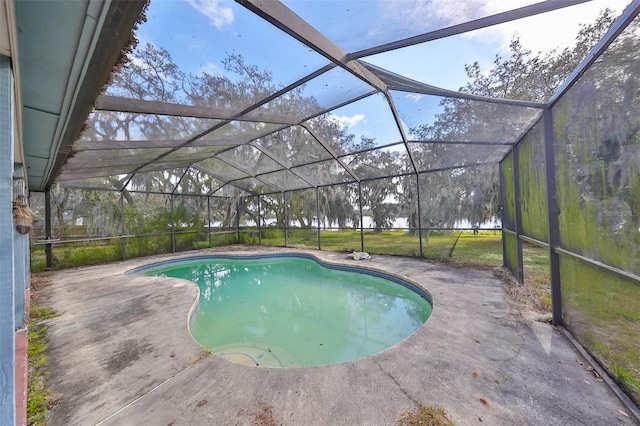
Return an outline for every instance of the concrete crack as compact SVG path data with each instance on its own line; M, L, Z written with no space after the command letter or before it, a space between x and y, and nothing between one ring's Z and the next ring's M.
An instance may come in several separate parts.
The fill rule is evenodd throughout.
M421 404L415 399L409 395L409 394L396 379L393 375L385 370L376 359L373 359L373 360L382 372L393 381L403 394L419 408Z
M556 408L563 413L577 422L583 425L586 425L586 423L569 412L561 407L557 405L555 405L555 409Z
M101 425L105 422L123 411L155 391L169 382L196 364L189 364L179 371L172 375L168 378L162 382L145 392L141 395L125 405L102 420L95 425L97 426Z

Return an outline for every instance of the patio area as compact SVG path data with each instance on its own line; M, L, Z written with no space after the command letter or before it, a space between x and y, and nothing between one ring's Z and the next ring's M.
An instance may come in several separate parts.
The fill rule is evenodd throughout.
M403 342L367 358L339 364L299 369L276 369L241 366L207 353L190 335L187 320L199 292L195 285L176 279L122 275L132 268L173 258L220 253L243 254L297 252L302 250L243 246L230 246L193 252L134 259L106 265L52 272L49 284L38 291L39 302L56 310L60 315L48 321L50 384L57 402L48 419L51 425L97 424L232 425L242 424L327 425L394 425L406 411L415 411L419 405L443 407L456 425L476 424L561 425L635 424L633 416L607 384L595 376L590 361L577 351L561 328L534 321L505 295L506 283L487 270L463 269L406 257L374 256L370 260L354 261L343 253L303 250L326 262L361 266L399 275L428 290L434 298L434 312L424 326Z

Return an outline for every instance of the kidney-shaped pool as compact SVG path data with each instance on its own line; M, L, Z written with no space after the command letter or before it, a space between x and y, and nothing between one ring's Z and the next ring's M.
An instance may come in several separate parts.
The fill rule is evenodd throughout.
M410 335L426 321L432 312L432 299L427 292L406 281L394 276L366 269L322 263L308 255L270 255L266 256L231 256L195 257L150 265L129 272L147 275L182 278L196 283L200 289L199 304L190 319L190 330L194 338L203 346L217 355L237 363L267 367L305 367L337 363L360 358L376 353L401 341Z

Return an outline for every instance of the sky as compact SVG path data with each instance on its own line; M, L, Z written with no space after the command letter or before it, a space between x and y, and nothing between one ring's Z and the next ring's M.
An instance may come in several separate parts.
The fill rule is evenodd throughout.
M278 84L283 87L327 64L327 60L236 3L228 0L151 0L146 22L138 28L140 44L148 43L165 48L183 71L197 75L205 72L216 75L226 74L222 62L228 54L241 54L247 64L256 64L269 70ZM543 52L571 45L579 28L578 24L592 22L601 10L608 6L618 15L626 7L628 0L595 0L587 3L462 35L450 37L412 47L364 58L364 60L410 78L439 87L456 90L467 82L464 65L478 61L484 71L488 70L496 54L505 55L512 36L517 33L524 46L534 52ZM282 2L348 53L497 13L534 3L530 0L477 0L464 2L459 0L286 0ZM347 107L335 112L335 118L354 134L367 136L374 127L378 135L386 133L379 123L388 120L388 112L380 112L375 101L368 101L366 105ZM339 86L346 83L336 83L334 89L347 91L352 88ZM395 137L390 133L380 139Z

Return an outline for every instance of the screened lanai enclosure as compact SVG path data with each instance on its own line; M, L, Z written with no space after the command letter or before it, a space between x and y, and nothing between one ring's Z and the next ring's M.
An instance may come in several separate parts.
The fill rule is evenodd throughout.
M35 214L32 262L42 259L48 267L67 264L73 249L83 246L92 263L239 243L406 255L435 259L450 258L461 234L501 233L504 264L521 283L524 279L523 245L542 247L549 265L553 322L564 326L606 367L637 404L640 400L640 82L640 2L527 1L497 3L485 8L445 1L355 2L272 1L240 0L236 3L151 2L123 58L100 96L80 138L64 151L65 161L50 180L30 179L30 205ZM494 37L499 31L513 33L505 49L482 54L476 40ZM569 15L583 24L569 42L562 44L556 34ZM529 49L517 31L535 27L541 44ZM181 8L198 8L200 19L184 22Z

